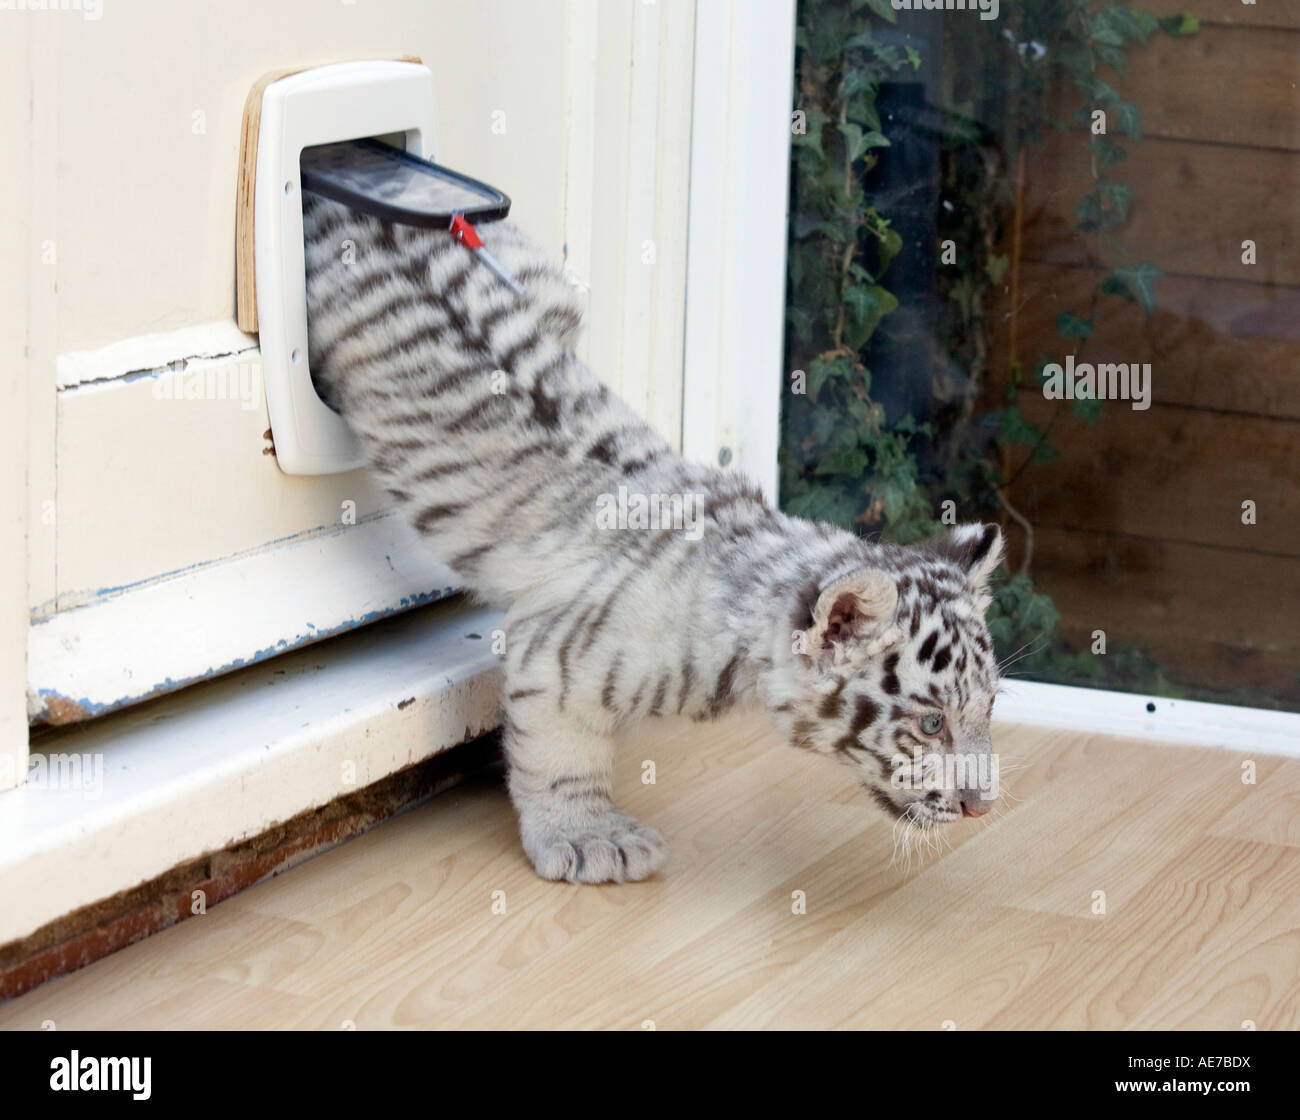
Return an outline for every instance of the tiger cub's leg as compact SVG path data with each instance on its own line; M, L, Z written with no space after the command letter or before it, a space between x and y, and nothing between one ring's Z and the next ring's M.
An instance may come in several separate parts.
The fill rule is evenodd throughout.
M523 846L537 873L545 879L585 883L618 882L645 879L661 867L668 857L668 847L660 833L629 816L613 801L614 747L610 737L581 718L580 713L560 709L557 692L529 685L523 675L507 673L504 743L509 769L509 793L518 813Z

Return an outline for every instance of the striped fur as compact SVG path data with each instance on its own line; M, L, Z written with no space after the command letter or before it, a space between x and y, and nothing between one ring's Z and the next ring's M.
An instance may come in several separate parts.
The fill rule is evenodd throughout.
M762 700L791 741L852 764L876 801L895 815L937 823L960 812L961 789L933 797L891 786L890 756L916 744L918 711L945 712L944 734L930 745L988 751L988 716L998 674L983 621L985 580L1000 558L1001 540L995 527L966 526L922 547L874 545L836 528L777 513L744 478L684 460L579 362L572 347L582 319L572 287L518 230L503 221L479 230L488 249L516 275L527 293L517 298L447 233L390 226L308 195L304 207L311 367L319 390L362 438L379 479L437 555L455 567L475 595L506 608L505 742L523 844L539 875L589 883L645 878L661 866L668 852L661 835L624 814L612 800L614 730L636 719L673 715L712 720L739 702ZM699 533L686 533L680 524L610 527L596 512L621 486L631 495L669 495L696 502Z

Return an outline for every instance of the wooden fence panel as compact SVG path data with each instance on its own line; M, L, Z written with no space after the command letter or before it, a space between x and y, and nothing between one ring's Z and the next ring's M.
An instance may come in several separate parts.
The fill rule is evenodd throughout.
M1051 438L1062 453L1056 460L1030 465L1013 489L1011 498L1035 524L1300 557L1300 519L1297 515L1296 495L1300 469L1300 427L1293 421L1159 405L1135 412L1126 401L1105 402L1101 417L1094 426L1069 413L1059 420ZM1040 391L1026 390L1018 395L1023 414L1045 427L1055 409L1071 403L1045 400ZM1257 524L1242 524L1242 501L1255 501ZM1025 452L1017 446L1011 458L1018 464Z
M1129 161L1112 169L1112 178L1136 188L1128 223L1117 233L1126 249L1102 245L1099 258L1110 267L1147 259L1168 273L1269 284L1300 286L1300 245L1296 218L1300 203L1300 156L1287 152L1148 138L1132 145ZM1076 208L1080 198L1092 188L1085 135L1057 134L1027 159L1024 229L1025 259L1060 264L1086 263L1088 245L1077 231ZM1243 264L1242 241L1255 240L1258 264Z
M1154 400L1159 403L1300 420L1300 289L1172 276L1158 282L1158 310L1150 317L1139 305L1107 297L1099 306L1094 334L1085 344L1059 336L1056 325L1058 312L1087 315L1094 276L1090 269L1029 263L1023 266L1016 326L1017 356L1028 370L1045 358L1061 362L1066 354L1079 351L1081 360L1152 362Z

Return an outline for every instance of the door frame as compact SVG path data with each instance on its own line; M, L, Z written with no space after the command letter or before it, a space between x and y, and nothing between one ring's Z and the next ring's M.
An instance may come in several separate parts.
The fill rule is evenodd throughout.
M699 0L696 13L682 422L682 452L689 458L741 471L758 484L771 502L777 501L780 406L785 383L782 359L784 333L786 245L796 0Z

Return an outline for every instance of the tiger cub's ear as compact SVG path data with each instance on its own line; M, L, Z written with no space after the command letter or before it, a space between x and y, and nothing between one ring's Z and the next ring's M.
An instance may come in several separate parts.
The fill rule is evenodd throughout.
M859 662L875 654L894 637L894 618L898 601L898 591L893 577L877 569L860 569L836 580L820 591L813 613L812 626L805 631L805 649L811 659L837 664L847 661Z
M986 582L1002 561L1004 553L1004 542L999 526L995 524L971 523L957 526L929 542L928 547L942 558L954 564L964 572L969 589L979 598L987 598Z

